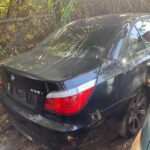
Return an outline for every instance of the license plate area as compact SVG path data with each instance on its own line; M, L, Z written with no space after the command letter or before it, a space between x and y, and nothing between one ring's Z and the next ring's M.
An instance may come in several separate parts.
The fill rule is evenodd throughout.
M38 111L43 107L45 98L46 96L46 91L45 84L44 82L32 79L22 76L16 74L11 72L5 71L4 88L4 90L9 97L10 97L15 101L33 110L37 110ZM37 91L36 93L34 92Z
M17 96L22 98L26 98L26 91L24 89L16 88L16 94Z

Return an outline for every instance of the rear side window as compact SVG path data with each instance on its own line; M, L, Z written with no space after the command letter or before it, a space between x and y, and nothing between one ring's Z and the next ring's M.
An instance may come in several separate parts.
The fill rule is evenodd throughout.
M138 31L135 27L133 27L129 34L129 47L133 49L134 51L138 52L144 49L145 47L143 42L141 36Z
M150 47L150 18L146 17L143 18L136 23L136 27L139 31L139 32L141 35L145 44L146 48L149 47Z

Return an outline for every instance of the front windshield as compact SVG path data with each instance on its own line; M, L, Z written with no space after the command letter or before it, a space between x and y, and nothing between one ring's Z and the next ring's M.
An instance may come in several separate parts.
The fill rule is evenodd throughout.
M42 51L47 51L50 55L54 56L63 57L81 58L86 59L98 59L103 57L106 55L109 44L113 39L116 34L117 25L111 25L113 24L108 25L96 24L88 24L90 25L85 24L79 25L77 22L74 26L73 23L64 27L53 34L44 43L41 48Z

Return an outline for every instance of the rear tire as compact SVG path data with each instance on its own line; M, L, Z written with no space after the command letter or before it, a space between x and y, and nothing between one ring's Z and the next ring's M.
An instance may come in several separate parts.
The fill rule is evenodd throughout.
M124 117L123 116L123 121L122 121L120 129L119 134L124 137L130 137L135 135L139 130L141 128L146 115L149 103L148 98L148 96L146 90L142 89L143 90L139 90L136 95L131 101L131 103L130 103L127 111Z

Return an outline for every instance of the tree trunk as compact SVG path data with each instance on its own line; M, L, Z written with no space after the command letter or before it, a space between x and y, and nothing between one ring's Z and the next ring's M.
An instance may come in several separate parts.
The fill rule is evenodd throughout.
M7 12L6 17L9 18L11 13L11 11L13 0L10 0L10 1Z

